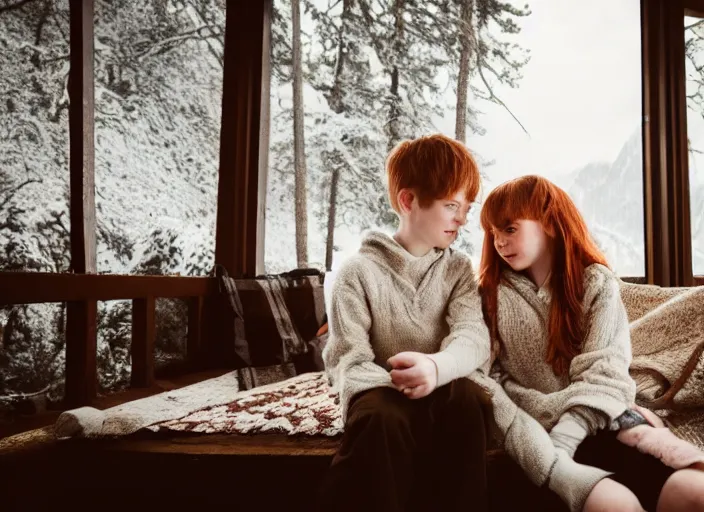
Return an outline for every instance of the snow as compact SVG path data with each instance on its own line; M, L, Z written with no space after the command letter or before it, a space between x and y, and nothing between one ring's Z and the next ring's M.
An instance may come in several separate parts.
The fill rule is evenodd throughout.
M207 275L214 260L222 90L224 0L171 0L138 4L95 2L95 165L98 269L99 273ZM492 22L490 37L518 44L532 55L514 88L492 81L493 89L528 128L527 136L502 106L482 100L488 94L476 71L470 78L467 144L479 160L484 176L483 197L498 183L526 173L542 173L566 189L583 213L592 233L619 275L644 275L639 1L620 2L617 15L602 17L615 8L610 0L597 0L582 7L554 7L560 0L533 0L529 17L515 19L522 33L503 36ZM69 266L68 169L68 0L57 0L37 42L34 36L41 9L32 5L0 14L0 217L0 269L66 272ZM344 110L337 114L328 101L338 59L335 31L340 28L341 3L336 4L330 26L322 27L309 9L302 9L305 129L308 200L308 263L324 268L331 165L341 165L332 270L356 251L367 228L393 232L395 221L385 194L384 163L389 147L390 72L390 48L371 45L368 34L387 34L393 21L380 1L373 4L379 26L351 25L353 36L341 81ZM62 304L12 306L0 310L0 394L34 391L51 382L53 398L62 395L65 336ZM292 89L287 48L274 46L270 95L271 116L265 236L265 267L269 274L296 268L295 248ZM403 138L436 131L454 136L457 71L438 42L416 39L401 63L399 128ZM100 389L111 390L129 383L130 302L114 301L100 304L98 352ZM698 152L692 156L691 177L694 269L704 274L704 161ZM183 330L183 303L160 304L158 352L164 356L181 354ZM459 245L478 263L483 235L478 225L479 197ZM274 0L281 24L273 27L275 37L290 37L290 14L285 0ZM697 141L704 135L704 118L690 110L689 126ZM592 33L591 25L598 26L599 40L589 45L573 34ZM326 10L327 0L311 0L310 5ZM556 36L564 36L564 46L553 43ZM197 37L181 37L200 27Z

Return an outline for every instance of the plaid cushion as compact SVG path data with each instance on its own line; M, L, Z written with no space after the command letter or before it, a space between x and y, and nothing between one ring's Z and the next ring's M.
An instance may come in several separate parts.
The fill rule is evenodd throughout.
M224 354L228 361L240 370L242 390L282 380L291 376L307 372L324 370L321 353L327 338L326 334L317 337L318 331L325 321L325 308L323 282L324 274L316 269L300 269L282 274L258 276L254 279L231 279L224 268L218 264L213 271L220 284L221 302L219 313L228 315L232 319L234 343Z

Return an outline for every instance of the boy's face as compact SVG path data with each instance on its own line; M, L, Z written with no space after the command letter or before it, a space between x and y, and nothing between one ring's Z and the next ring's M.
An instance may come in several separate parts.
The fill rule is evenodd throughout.
M447 199L435 200L428 208L422 208L415 196L407 217L411 228L417 235L418 239L429 246L444 249L450 246L457 238L459 228L467 223L467 215L471 205L467 200L463 191L461 191Z

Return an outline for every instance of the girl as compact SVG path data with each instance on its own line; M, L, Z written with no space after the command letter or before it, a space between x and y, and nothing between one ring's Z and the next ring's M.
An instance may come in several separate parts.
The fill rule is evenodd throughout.
M675 471L653 456L642 453L617 439L618 430L646 420L630 408L635 400L635 384L628 372L631 356L628 320L619 292L619 282L590 236L584 221L574 204L564 191L542 177L526 176L500 185L489 194L481 211L481 222L485 235L479 275L484 316L497 349L502 389L521 412L535 419L548 432L556 453L583 465L604 470L598 478L591 474L583 502L583 510L704 511L704 472L690 468ZM578 478L563 478L565 485L579 486ZM517 457L526 471L534 469Z

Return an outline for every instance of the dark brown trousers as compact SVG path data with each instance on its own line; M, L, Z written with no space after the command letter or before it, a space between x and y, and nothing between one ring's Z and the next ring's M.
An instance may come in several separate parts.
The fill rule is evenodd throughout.
M393 388L377 388L355 395L350 405L341 446L334 458L321 488L318 504L321 511L389 512L422 510L450 512L456 510L485 512L488 508L485 411L480 400L481 390L467 379L458 379L420 399L409 399Z

